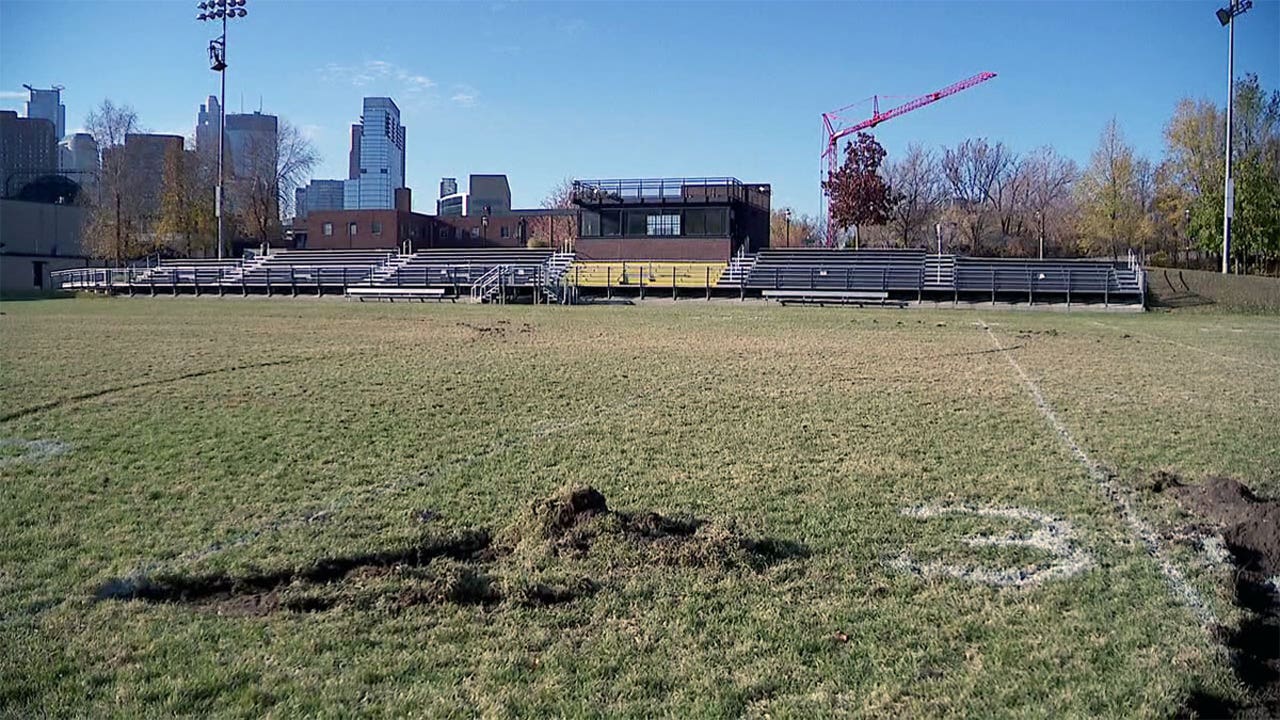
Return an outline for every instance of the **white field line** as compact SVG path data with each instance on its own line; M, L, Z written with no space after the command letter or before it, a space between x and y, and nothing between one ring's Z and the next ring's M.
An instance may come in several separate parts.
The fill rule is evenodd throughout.
M1074 544L1074 529L1069 522L1030 509L1007 507L978 507L966 505L927 505L901 509L904 516L925 519L954 514L967 514L1026 522L1036 526L1029 535L1010 532L1000 537L983 534L963 538L962 542L972 547L1028 546L1055 555L1054 561L1043 567L1019 567L1000 570L933 562L917 562L905 551L887 564L894 569L926 578L955 578L1002 587L1020 587L1036 585L1049 580L1064 579L1084 571L1094 564L1090 554Z
M1280 370L1279 367L1242 358L1238 358L1182 342L1140 331L1121 327L1097 321L1091 321L1094 325L1139 336L1197 352L1232 362L1245 364L1267 370Z
M1201 623L1208 627L1220 624L1212 610L1166 553L1153 528L1139 516L1123 493L1112 482L1110 473L1090 457L1074 438L1046 400L1040 389L986 323L979 320L992 342L1020 377L1043 416L1098 488L1112 503L1117 513L1154 559L1161 571L1172 594L1189 608Z

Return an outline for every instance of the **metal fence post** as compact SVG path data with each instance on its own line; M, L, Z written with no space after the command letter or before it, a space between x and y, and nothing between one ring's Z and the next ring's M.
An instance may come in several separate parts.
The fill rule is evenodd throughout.
M1070 266L1067 269L1067 277L1066 300L1068 310L1071 306L1072 273Z
M676 267L672 265L672 297L673 301L677 299L677 288Z
M994 307L996 300L996 271L994 267L990 270L991 278L991 302Z
M711 296L710 275L710 268L709 266L705 268L705 279L706 299L710 300Z

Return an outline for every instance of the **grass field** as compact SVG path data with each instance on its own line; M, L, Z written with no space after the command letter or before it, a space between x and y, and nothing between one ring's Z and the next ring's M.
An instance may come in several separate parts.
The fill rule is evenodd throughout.
M0 650L0 709L10 716L305 715L962 716L1163 716L1243 702L1246 693L1213 626L1239 623L1226 565L1208 560L1199 543L1177 533L1187 520L1168 496L1145 490L1154 471L1236 477L1263 495L1280 491L1280 318L1223 315L865 311L697 301L626 307L381 306L310 300L80 299L2 304L0 312ZM567 487L591 485L612 511L582 492L577 505L549 502ZM1162 565L1167 563L1204 606L1192 608ZM1107 472L1102 477L1069 448L1068 438ZM1153 531L1160 557L1153 557L1141 528Z

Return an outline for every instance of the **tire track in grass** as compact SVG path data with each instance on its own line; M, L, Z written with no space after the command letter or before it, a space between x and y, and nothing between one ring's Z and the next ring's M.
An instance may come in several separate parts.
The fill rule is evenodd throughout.
M1021 379L1043 417L1104 496L1111 501L1115 511L1155 560L1172 594L1190 610L1207 631L1221 623L1197 590L1188 582L1182 572L1166 553L1154 529L1138 515L1127 498L1112 482L1112 474L1089 456L1076 440L1045 398L1039 387L1001 342L989 325L979 317L978 321L992 342Z
M328 359L329 356L305 356L187 372L175 376L156 378L128 384L112 386L93 391L72 395L16 410L0 416L0 424L69 405L129 391L177 383L182 381L248 370L288 365L310 361Z
M1097 321L1090 321L1095 325L1120 332L1124 332L1207 355L1231 362L1247 364L1260 369L1278 371L1280 367L1246 359L1227 355L1186 343L1132 329L1128 329Z

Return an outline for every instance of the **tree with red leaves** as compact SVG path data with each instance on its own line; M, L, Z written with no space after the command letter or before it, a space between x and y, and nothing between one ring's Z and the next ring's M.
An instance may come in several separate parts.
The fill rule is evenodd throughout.
M844 163L831 173L827 181L823 183L823 189L828 195L832 220L836 229L841 230L853 227L856 242L858 226L885 224L892 208L892 198L889 186L879 173L879 169L886 155L885 151L872 135L859 132L854 141L847 144Z

